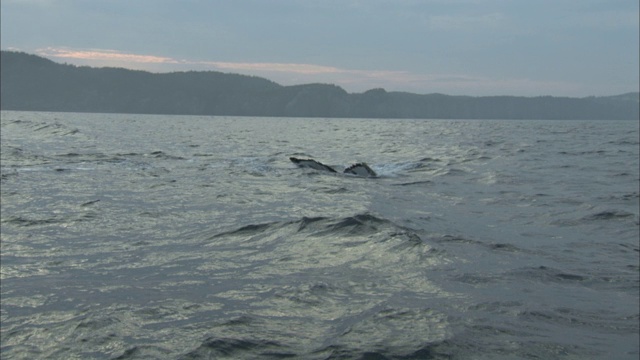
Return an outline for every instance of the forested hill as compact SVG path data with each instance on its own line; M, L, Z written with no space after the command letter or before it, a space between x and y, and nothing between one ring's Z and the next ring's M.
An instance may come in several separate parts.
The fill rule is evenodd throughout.
M116 68L95 68L56 63L44 58L24 53L2 51L0 60L1 110L8 110L164 114L265 116L389 118L533 119L639 119L639 92L607 97L570 98L545 96L537 97L494 96L488 97L453 96L438 94L423 95L374 89L363 93L351 94L336 85L318 84L283 86L263 78L209 71L195 72L153 73Z

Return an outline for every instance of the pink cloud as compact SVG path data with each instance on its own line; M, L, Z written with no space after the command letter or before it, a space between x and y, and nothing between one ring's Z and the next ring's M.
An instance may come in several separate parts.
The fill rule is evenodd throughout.
M256 63L201 61L177 60L169 57L165 57L125 53L114 50L98 49L86 49L82 50L63 48L57 48L50 47L36 50L37 55L54 58L77 60L83 60L106 61L122 63L173 64L206 66L222 70L247 71L256 72L281 72L301 74L324 74L345 72L345 70L333 67L310 64L282 63Z
M232 70L254 71L283 72L303 74L318 74L339 73L345 71L338 68L333 67L310 64L280 63L243 63L221 62L199 62L196 64L209 65L219 69Z
M47 57L68 59L91 60L125 62L142 63L162 63L175 64L179 62L171 58L147 55L129 54L113 50L106 50L102 49L96 50L77 50L62 48L50 48L39 49L35 52L39 55Z

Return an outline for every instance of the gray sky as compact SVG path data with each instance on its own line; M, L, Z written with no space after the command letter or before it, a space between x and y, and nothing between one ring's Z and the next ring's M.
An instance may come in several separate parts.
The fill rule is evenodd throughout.
M612 95L639 90L639 0L1 0L1 46L3 50L18 50L43 56L58 62L95 66L114 66L158 72L181 70L212 70L261 76L285 85L317 82L338 84L351 93L381 87L388 90L459 95L542 95L569 96Z

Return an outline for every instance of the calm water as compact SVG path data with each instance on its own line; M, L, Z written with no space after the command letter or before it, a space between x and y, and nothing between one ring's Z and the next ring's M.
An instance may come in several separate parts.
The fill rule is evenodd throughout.
M639 355L639 142L637 121L462 121L249 118L2 112L1 135L1 296L1 358L6 359L247 359L270 358L336 359L637 359ZM339 169L357 161L367 161L382 177L369 179L296 168L287 157L311 157Z

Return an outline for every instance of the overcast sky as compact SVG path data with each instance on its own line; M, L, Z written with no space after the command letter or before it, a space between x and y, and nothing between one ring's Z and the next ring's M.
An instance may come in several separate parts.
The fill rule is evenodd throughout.
M212 70L261 76L285 85L319 82L336 84L353 93L381 87L391 91L461 95L587 96L612 95L639 90L639 0L1 0L1 46L3 50L17 50L40 55L58 62L95 66L114 66L160 72L183 70Z

